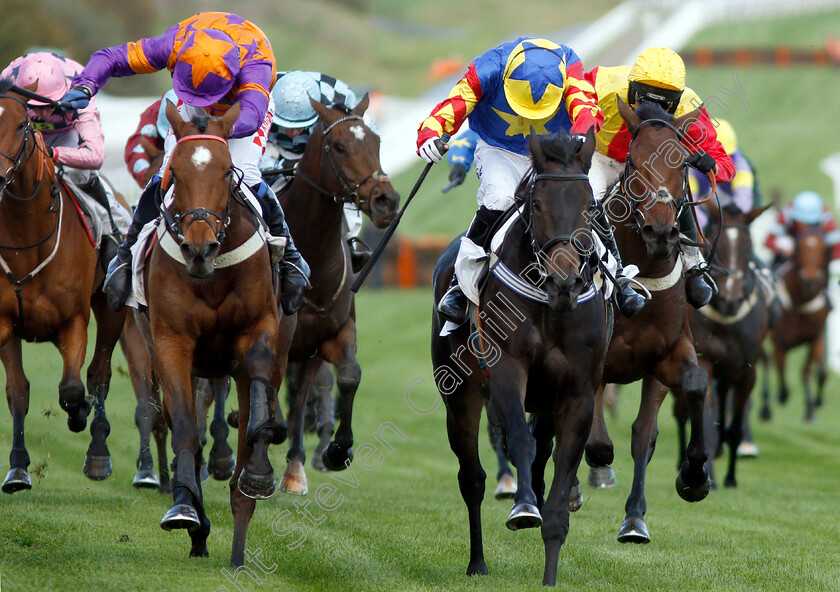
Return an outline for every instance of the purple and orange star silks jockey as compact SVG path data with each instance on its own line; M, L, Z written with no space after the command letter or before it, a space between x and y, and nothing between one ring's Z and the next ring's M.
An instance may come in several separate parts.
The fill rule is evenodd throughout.
M213 116L221 116L236 100L241 103L241 111L233 130L231 138L247 137L257 131L263 122L269 105L269 93L276 79L276 62L269 40L256 25L234 14L222 12L202 12L172 26L162 35L99 50L92 55L86 67L73 81L73 85L85 86L93 95L112 77L120 77L155 72L165 68L173 72L179 63L184 67L190 67L193 85L197 87L194 106L203 107ZM202 35L213 38L204 41L216 44L219 51L236 71L231 89L223 97L204 105L200 95L203 81L217 75L219 60L210 60L204 53L188 51L193 39ZM230 76L230 69L223 69L223 76Z
M522 37L489 50L470 63L466 73L450 92L449 97L437 105L419 128L417 142L418 148L431 138L438 138L444 133L454 134L469 116L470 128L489 145L525 155L529 154L528 141L531 125L539 135L563 130L572 134L584 134L593 126L597 132L603 120L592 85L585 80L582 62L571 48L543 39ZM525 63L525 50L537 48L554 53L557 57L556 83L543 84L541 88L531 88L527 75L518 76L516 70ZM561 97L557 110L544 117L531 119L516 113L531 110L539 112L541 106ZM513 90L516 96L524 98L515 110L508 101L512 85L521 87Z
M632 69L629 65L615 67L597 67L586 73L586 80L594 87L604 118L603 124L596 136L596 149L606 156L620 163L626 162L631 136L624 121L618 111L617 96L628 104L628 75ZM736 173L733 161L723 148L717 138L717 132L704 106L701 111L700 115L684 134L683 142L692 153L702 149L714 159L717 166L717 181L723 183L731 181ZM679 117L698 108L703 103L692 89L686 87L681 96L679 104L673 115Z

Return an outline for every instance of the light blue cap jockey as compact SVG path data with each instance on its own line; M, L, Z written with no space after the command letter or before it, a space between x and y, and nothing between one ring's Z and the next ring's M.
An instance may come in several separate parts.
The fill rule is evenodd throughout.
M822 199L816 192L810 191L803 191L796 195L792 204L791 218L795 221L805 224L811 225L820 223L823 217L824 211L824 205Z
M178 100L174 89L170 89L164 96L159 110L156 125L157 131L161 138L165 138L167 134L170 124L166 116L166 100L177 106Z

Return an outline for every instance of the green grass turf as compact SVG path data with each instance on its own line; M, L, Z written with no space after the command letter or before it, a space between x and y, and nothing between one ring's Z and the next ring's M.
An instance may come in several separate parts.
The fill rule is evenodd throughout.
M495 464L482 431L482 455L488 475L488 491L483 509L489 578L465 578L468 555L466 512L456 482L457 463L445 436L444 412L432 383L428 349L429 291L363 293L358 297L359 358L364 374L355 409L356 447L372 442L382 456L373 453L367 464L382 463L373 471L356 464L357 487L338 480L350 476L308 472L312 515L323 522L309 526L304 542L290 550L300 531L277 536L301 518L293 504L303 500L280 493L258 505L249 532L248 550L260 550L269 574L258 572L261 584L240 576L246 590L490 590L537 589L541 581L543 552L539 531L508 532L503 526L511 503L493 500ZM840 409L836 395L837 377L829 378L827 404L815 425L802 425L801 391L794 384L792 399L769 424L754 423L760 458L739 463L739 488L714 491L701 504L684 503L674 491L676 444L670 401L662 407L658 453L649 465L647 485L648 523L653 541L647 546L620 545L615 539L633 472L629 451L630 426L639 402L636 387L622 389L617 417L608 419L616 449L617 488L601 491L584 490L586 505L572 517L569 537L561 553L558 590L780 590L838 590L840 569L832 558L840 533L836 503ZM125 373L117 371L108 401L114 474L105 482L89 482L80 471L89 436L69 433L56 399L61 361L51 345L25 345L25 364L33 387L26 437L32 459L34 490L0 498L0 572L5 590L70 590L84 585L91 590L235 590L220 571L228 565L232 528L226 483L211 481L203 489L213 529L209 539L210 559L188 559L189 540L185 532L164 532L157 526L172 497L131 488L138 442L133 422L134 399ZM330 513L315 508L315 491L333 482L338 492L326 503L342 503ZM405 434L405 440L383 431L394 451L388 451L373 435L388 421ZM9 416L0 425L4 472L11 436ZM272 450L277 475L284 467L285 444ZM126 368L121 355L116 357L116 368ZM314 447L314 437L307 436L308 450Z

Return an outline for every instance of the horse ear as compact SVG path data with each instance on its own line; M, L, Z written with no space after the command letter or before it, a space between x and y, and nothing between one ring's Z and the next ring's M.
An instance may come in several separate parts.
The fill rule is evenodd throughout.
M328 115L330 111L325 105L320 102L315 100L310 97L309 99L311 105L318 115L322 121L328 119Z
M672 125L683 134L687 133L688 128L695 123L700 116L704 106L701 104L698 108L673 120Z
M746 224L748 225L752 223L756 219L773 206L773 204L767 204L767 205L760 207L755 208L746 214Z
M535 170L542 171L545 167L545 158L539 139L539 137L532 124L530 128L529 145L529 149L532 155Z
M222 136L228 139L239 116L241 107L240 101L236 101L232 106L225 114L220 121L222 125Z
M595 137L595 130L593 125L589 130L583 143L580 147L577 158L581 163L584 171L589 171L596 144Z
M637 127L641 122L641 118L622 100L620 96L616 95L618 111L622 118L626 123L628 130L632 135Z
M354 109L352 111L353 115L362 116L369 106L370 97L369 99L369 93L365 93L365 94Z
M173 103L166 99L163 100L166 102L166 117L173 129L177 138L183 137L186 133L184 130L186 124L177 108Z

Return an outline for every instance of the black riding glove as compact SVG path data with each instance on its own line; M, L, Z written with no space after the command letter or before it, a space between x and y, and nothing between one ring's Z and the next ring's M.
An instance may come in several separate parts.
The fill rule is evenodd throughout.
M716 165L716 163L713 157L703 150L699 150L692 154L687 160L688 165L704 174L714 169Z
M467 172L466 168L463 164L459 163L454 163L451 167L449 175L449 181L454 183L453 187L462 184L465 180Z

